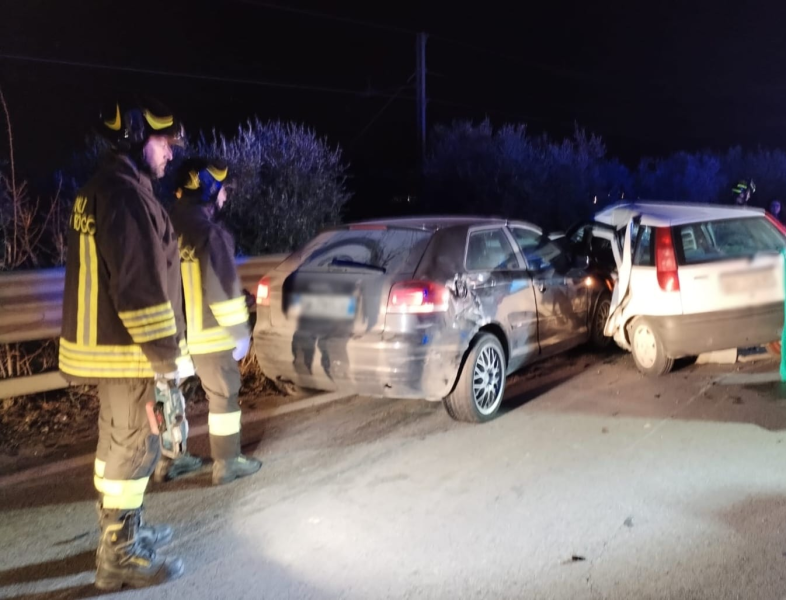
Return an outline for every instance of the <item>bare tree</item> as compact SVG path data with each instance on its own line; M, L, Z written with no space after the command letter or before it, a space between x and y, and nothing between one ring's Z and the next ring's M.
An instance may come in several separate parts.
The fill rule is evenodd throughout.
M0 171L0 239L2 239L2 253L0 257L0 270L11 270L23 268L37 268L62 261L64 244L62 232L53 231L52 226L62 208L59 186L47 207L43 207L39 197L33 198L26 181L19 181L17 177L14 152L13 133L10 114L4 94L0 87L0 99L5 117L9 148L9 163L7 172ZM44 242L44 237L47 233L53 235Z

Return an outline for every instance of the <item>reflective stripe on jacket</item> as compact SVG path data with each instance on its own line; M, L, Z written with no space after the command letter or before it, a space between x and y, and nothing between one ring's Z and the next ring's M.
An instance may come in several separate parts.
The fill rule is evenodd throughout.
M211 218L212 206L202 202L199 194L186 192L176 202L171 213L172 221L178 236L185 303L186 326L189 351L193 354L207 354L235 349L238 341L250 335L248 310L237 273L234 257L234 243L230 234Z
M68 381L87 382L109 379L122 380L153 377L155 373L167 373L175 370L179 361L190 360L185 343L181 284L176 237L167 213L154 196L149 178L138 170L128 156L116 155L111 158L78 194L69 221L62 327L59 356L59 368Z

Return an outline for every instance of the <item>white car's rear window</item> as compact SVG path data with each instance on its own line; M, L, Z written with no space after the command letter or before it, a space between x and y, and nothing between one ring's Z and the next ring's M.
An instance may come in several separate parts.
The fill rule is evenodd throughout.
M763 252L779 252L786 247L786 237L771 223L764 217L733 219L695 223L674 227L673 231L681 265L690 265L729 259L750 257Z

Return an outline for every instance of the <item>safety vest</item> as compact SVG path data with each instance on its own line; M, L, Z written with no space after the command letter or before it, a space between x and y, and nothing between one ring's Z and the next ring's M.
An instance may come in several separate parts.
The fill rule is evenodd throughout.
M69 220L61 338L59 352L59 368L67 380L77 383L147 378L176 370L178 362L191 361L186 347L177 241L168 215L154 196L149 178L138 170L128 157L116 154L78 194Z
M178 238L185 307L187 339L190 353L196 355L210 354L234 349L239 340L247 338L250 334L248 309L238 276L234 259L234 243L229 233L211 218L211 207L202 202L198 194L186 192L173 206L171 216Z

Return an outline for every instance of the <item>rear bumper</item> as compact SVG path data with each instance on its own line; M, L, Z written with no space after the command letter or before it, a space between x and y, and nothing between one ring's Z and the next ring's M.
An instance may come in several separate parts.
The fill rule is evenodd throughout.
M675 358L698 355L707 352L736 348L750 347L780 340L784 322L784 304L780 302L761 306L699 314L658 317L647 317L659 334L668 356Z
M453 344L445 340L438 344L421 336L401 335L386 340L378 336L355 339L319 339L313 336L301 336L257 329L254 334L254 346L260 369L269 379L288 381L304 388L351 393L379 397L411 398L440 400L449 394L455 382L462 356L458 339Z

